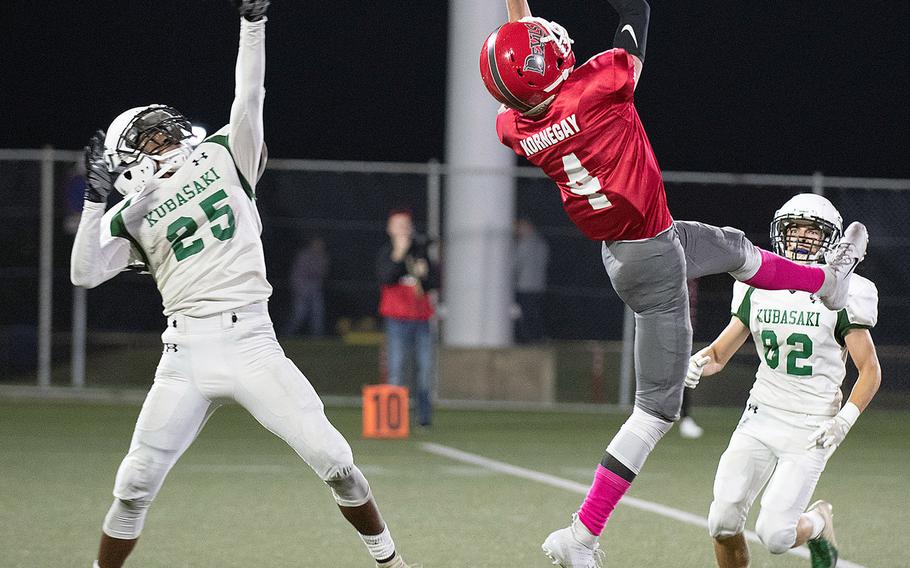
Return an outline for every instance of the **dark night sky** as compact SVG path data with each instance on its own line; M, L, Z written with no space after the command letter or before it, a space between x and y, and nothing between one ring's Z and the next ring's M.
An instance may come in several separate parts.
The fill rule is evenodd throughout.
M910 177L910 103L910 1L733 1L675 2L653 0L647 60L636 103L664 169L808 174L817 169L831 175ZM132 0L82 2L6 0L0 10L6 31L0 38L3 85L0 95L5 127L0 130L0 147L80 147L95 128L106 126L117 113L129 107L158 101L176 106L194 120L215 128L227 121L232 94L237 21L228 0ZM417 161L444 156L447 9L445 0L388 0L384 2L273 0L269 23L266 116L267 139L272 157ZM531 1L535 14L558 20L573 36L579 61L610 47L617 19L605 0ZM479 50L484 37L469 38Z

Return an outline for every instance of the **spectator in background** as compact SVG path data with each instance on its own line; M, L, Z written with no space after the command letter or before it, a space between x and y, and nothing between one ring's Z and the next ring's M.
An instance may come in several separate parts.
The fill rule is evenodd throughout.
M532 221L523 217L517 220L515 226L515 247L513 261L516 295L516 301L520 309L520 314L516 328L516 338L519 343L528 343L542 340L545 334L543 309L549 254L549 246L537 230Z
M325 241L319 236L311 238L296 254L292 264L289 278L294 296L292 314L285 327L284 334L288 335L297 333L303 324L308 322L309 335L318 337L324 335L324 301L323 284L328 272L329 264Z
M434 348L429 319L434 315L433 302L429 293L437 287L437 272L428 256L426 238L415 234L412 216L409 210L393 210L389 215L387 225L389 240L379 252L376 269L381 288L379 311L385 322L388 370L388 383L396 385L408 384L404 376L406 361L413 356L416 379L416 395L418 406L418 423L423 426L430 426L432 417L433 364Z
M680 412L679 431L681 437L689 439L695 439L700 438L703 434L703 428L699 426L691 415L691 407L692 389L684 389L682 403ZM690 320L693 331L696 326L697 317L698 295L698 278L687 280L688 295L689 299Z

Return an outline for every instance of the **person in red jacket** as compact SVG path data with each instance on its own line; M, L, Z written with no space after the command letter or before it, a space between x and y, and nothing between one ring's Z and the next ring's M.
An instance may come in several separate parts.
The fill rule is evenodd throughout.
M430 426L432 417L432 400L434 344L430 326L430 318L435 314L430 292L436 288L437 276L436 271L428 256L426 238L415 234L412 216L409 210L393 210L389 215L387 226L389 241L381 250L377 259L377 274L381 287L379 311L385 322L388 370L388 383L396 385L406 384L404 374L406 361L410 356L414 358L418 412L418 423L422 426Z

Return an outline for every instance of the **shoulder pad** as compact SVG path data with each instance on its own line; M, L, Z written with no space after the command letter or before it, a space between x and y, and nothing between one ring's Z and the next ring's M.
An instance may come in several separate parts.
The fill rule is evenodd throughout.
M876 324L878 313L878 292L876 287L873 282L854 273L851 277L846 309L848 318L850 323L860 325L872 327Z
M735 281L733 287L733 295L731 303L731 313L736 313L739 309L742 302L749 287L748 285L740 281Z

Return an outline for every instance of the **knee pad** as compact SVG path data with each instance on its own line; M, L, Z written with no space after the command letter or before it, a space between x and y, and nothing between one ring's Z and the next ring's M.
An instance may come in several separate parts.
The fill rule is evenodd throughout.
M334 468L329 472L329 476L324 481L331 489L335 500L338 505L345 507L356 507L367 503L372 497L370 486L360 470L354 464L340 468Z
M160 489L165 477L176 459L176 452L158 450L142 444L131 450L121 463L117 473L113 493L115 499L105 518L103 529L104 533L114 538L125 539L133 539L138 537L143 527L148 508Z
M673 423L651 415L636 406L633 410L632 414L626 421L607 447L607 452L637 475L640 471L647 457L662 437L671 427Z
M788 551L795 544L797 535L796 530L796 523L798 519L792 520L779 514L767 514L761 513L756 524L756 532L760 540L770 553L775 554L782 554Z
M119 499L115 499L106 516L102 528L103 532L110 537L125 540L130 540L138 538L143 528L150 501L138 500L127 501Z
M130 451L121 463L117 473L113 493L115 497L123 501L146 501L150 502L154 499L162 484L165 477L175 460L175 452L168 452L145 446L140 446Z
M708 518L708 528L710 536L716 539L723 539L743 532L745 526L747 514L744 510L735 503L721 502L715 500L711 503Z

